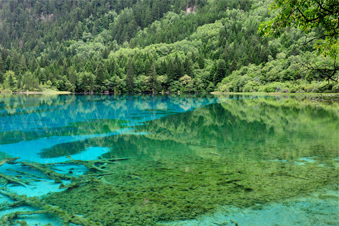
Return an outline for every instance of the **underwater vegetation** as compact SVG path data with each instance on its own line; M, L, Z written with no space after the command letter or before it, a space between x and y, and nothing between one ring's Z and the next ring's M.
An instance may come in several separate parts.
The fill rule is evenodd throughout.
M15 160L19 158L8 158L3 160L1 164L19 164L33 168L42 172L48 177L54 179L56 183L61 183L60 188L66 188L65 191L48 194L41 199L16 194L1 188L0 193L9 197L17 202L1 204L0 209L23 205L33 206L39 210L33 211L19 211L4 215L1 219L2 226L25 222L17 219L21 215L27 215L43 213L53 214L62 219L64 225L71 223L88 226L95 225L155 225L164 221L190 219L216 209L222 205L230 205L240 207L247 207L255 205L257 209L259 204L263 204L305 194L327 186L333 189L338 182L338 169L331 167L325 167L315 163L304 165L274 161L254 161L229 159L218 156L212 159L198 157L192 158L182 158L176 161L160 160L145 161L143 165L132 159L107 159L84 161L74 160L69 157L70 161L59 163L49 164L29 163ZM65 175L54 172L49 166L64 164L83 165L89 169L88 173L79 177L70 174ZM72 181L67 185L63 185L60 179ZM7 181L15 183L21 184L21 181Z
M100 222L104 225L156 225L156 222L190 219L213 210L223 205L231 205L239 207L247 207L257 204L263 204L310 193L327 185L333 185L339 182L338 177L338 171L330 167L323 167L316 164L310 164L306 166L270 161L257 162L245 161L233 161L221 157L217 160L207 159L197 157L175 162L167 162L166 159L155 161L147 161L140 164L126 165L124 170L120 172L112 169L113 174L101 177L102 183L93 183L59 193L52 194L44 198L46 202L66 210L83 216L94 221Z

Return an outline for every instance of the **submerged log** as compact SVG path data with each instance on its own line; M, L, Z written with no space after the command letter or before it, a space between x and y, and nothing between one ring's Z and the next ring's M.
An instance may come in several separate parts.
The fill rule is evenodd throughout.
M0 173L0 177L4 179L8 182L16 183L21 185L25 187L27 187L27 186L29 183L22 180L14 176L7 175Z
M25 172L12 169L7 169L5 170L14 172L27 176L40 179L43 179L43 177L35 175Z
M64 164L73 165L82 165L86 167L89 170L100 171L98 172L108 173L109 171L104 169L104 168L107 164L111 164L118 161L128 160L128 158L118 158L108 159L90 160L85 161L83 160L74 160L71 156L67 156L65 157L71 160L69 161L53 163L49 163L48 165L66 165Z
M61 186L60 184L59 189L68 189L66 190L76 188L81 186L82 185L86 185L84 184L90 183L93 181L89 179L90 180L88 180L73 182L71 184L65 185L61 183Z
M73 159L69 156L66 157L71 160L71 162L77 165L83 165L90 170L93 170L103 172L107 172L107 170L103 169L100 167L96 166L96 163L99 163L95 160L96 161L91 161L75 160ZM107 163L105 162L103 165L104 165Z
M15 225L19 224L22 226L28 226L27 222L23 220L14 220L20 216L18 215L28 215L37 214L46 213L46 211L17 211L3 216L0 221L1 225L6 226Z
M54 180L57 183L61 183L63 178L64 181L65 180L71 180L72 178L72 176L65 175L60 173L58 173L52 170L47 166L46 165L35 162L32 163L26 162L19 161L21 162L9 163L11 164L15 164L19 163L23 166L27 166L33 169L39 170L49 178Z
M0 203L0 211L7 208L12 207L16 207L20 206L24 204L24 201L17 201L13 203L10 203L6 202Z
M57 206L54 206L47 204L39 199L38 197L28 197L25 195L20 195L0 189L0 193L7 196L13 200L18 201L23 201L27 205L37 208L42 209L38 211L20 211L8 214L2 216L0 221L1 225L9 225L13 224L13 220L18 217L18 215L36 214L47 213L55 215L63 221L63 225L69 225L70 223L78 225L89 226L101 226L101 223L92 221L79 215L73 214L69 214L64 210L63 210Z
M15 160L19 159L19 157L13 158L8 158L1 160L2 164L8 163L9 164L21 164L21 166L26 166L36 170L40 171L49 178L54 180L56 183L60 183L64 180L71 180L75 176L71 176L60 173L55 172L49 165L68 164L81 165L85 166L88 170L92 170L100 172L104 175L112 173L107 170L103 168L108 164L113 163L117 161L127 160L128 158L109 159L91 160L86 161L80 160L75 160L69 156L66 157L71 160L69 161L56 163L44 164L33 162L34 163L21 161L16 162ZM0 177L4 177L7 181L18 182L24 183L18 179L12 178L14 180L9 180L10 178L5 178L6 174L2 174ZM37 177L37 176L27 173L19 171L11 170L23 174L32 176Z
M15 161L21 157L16 157L14 158L6 158L0 161L0 166L4 165L6 163L10 163Z
M107 159L83 161L84 160L75 160L68 156L67 157L70 161L60 163L48 164L43 164L35 162L28 162L20 161L16 162L17 158L9 158L2 160L0 164L2 165L6 163L11 164L21 164L21 166L29 167L36 170L40 171L49 178L61 183L60 188L72 189L89 183L104 183L103 181L96 178L98 176L109 175L113 173L103 168L107 165L117 161L126 160L128 158L114 159ZM4 203L0 206L0 210L11 207L15 207L25 205L40 209L36 211L19 211L4 215L0 218L0 225L8 226L18 224L23 225L27 225L27 222L23 220L17 220L18 217L22 217L22 215L41 214L46 214L44 213L52 214L58 217L63 221L63 225L74 224L88 226L100 226L102 223L95 222L78 215L68 213L57 206L50 205L36 197L28 197L25 195L19 195L0 188L0 193L7 196L16 202L10 203ZM57 164L65 164L82 165L91 170L97 171L96 174L84 175L77 177L67 175L55 172L52 167ZM8 182L17 183L26 187L28 183L16 177L7 175L0 173L0 177L4 178ZM40 178L32 174L20 171L8 169L26 176ZM67 185L62 184L62 180L71 180L71 184Z
M69 156L67 156L65 157L71 160L69 161L60 162L52 163L48 163L45 165L85 165L82 163L88 164L101 165L105 164L109 164L120 161L128 160L128 158L112 158L108 159L90 160L75 160Z

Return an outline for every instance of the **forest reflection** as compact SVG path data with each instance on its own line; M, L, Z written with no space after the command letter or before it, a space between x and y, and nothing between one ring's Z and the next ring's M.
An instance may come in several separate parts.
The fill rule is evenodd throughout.
M224 96L219 98L217 103L183 113L172 114L162 118L146 122L142 125L133 127L135 132L147 133L143 135L124 134L105 137L91 138L85 140L59 144L43 151L40 155L45 158L63 156L81 152L90 147L109 147L112 151L103 156L127 157L131 156L140 158L143 156L147 158L180 158L184 155L196 155L206 158L215 158L223 157L240 159L274 160L294 160L307 156L316 156L320 159L326 160L338 157L339 115L337 105L325 105L313 104L308 101L290 97L284 98L271 97L267 98L255 98L247 99L243 96Z
M0 144L6 144L34 140L45 137L60 136L68 136L109 133L118 129L127 127L126 122L132 125L141 121L150 120L167 115L188 110L211 103L216 99L203 95L198 96L190 95L184 97L176 96L162 96L138 95L134 96L120 95L115 96L99 95L0 95Z

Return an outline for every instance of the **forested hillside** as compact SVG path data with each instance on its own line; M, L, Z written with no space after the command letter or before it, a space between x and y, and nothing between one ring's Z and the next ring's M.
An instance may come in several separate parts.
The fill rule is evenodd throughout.
M259 24L272 18L275 13L269 13L270 0L213 0L209 1L201 0L70 0L0 0L0 91L42 91L46 89L77 92L160 92L208 92L215 91L238 92L339 92L338 78L339 74L329 75L320 70L311 70L307 65L314 62L323 68L336 68L338 64L333 57L324 57L316 52L312 38L322 33L322 29L316 28L306 35L301 30L294 28L287 29L278 37L261 37L258 32Z

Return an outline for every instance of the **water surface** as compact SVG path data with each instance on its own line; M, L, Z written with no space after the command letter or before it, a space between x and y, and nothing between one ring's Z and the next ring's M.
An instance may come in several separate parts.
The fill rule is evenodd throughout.
M339 208L338 195L339 106L335 103L330 105L311 102L307 97L253 96L230 95L226 96L114 96L97 95L26 96L13 95L0 97L0 153L4 156L20 157L24 161L33 161L43 163L66 161L66 156L86 160L102 158L129 158L109 168L114 174L99 177L100 183L87 184L71 190L36 185L21 190L9 183L8 188L22 194L34 195L58 191L42 198L49 203L106 225L152 225L161 224L184 225L232 225L236 219L240 225L257 225L250 221L256 215L267 218L266 225L276 225L291 212L283 213L272 219L270 210L281 204L285 207L299 202L290 199L304 197L309 199L306 203L325 203L324 212L304 215L312 210L312 205L295 205L294 221L284 224L307 225L304 219L320 219L319 215L326 216L327 223L312 221L311 225L338 225L338 214L333 214L333 209ZM251 209L256 213L248 212L246 219L235 213ZM3 165L0 171L7 174L14 173L5 170L14 166ZM80 174L92 173L80 167L76 170ZM226 219L231 209L235 210L233 219ZM215 213L219 215L203 217Z

